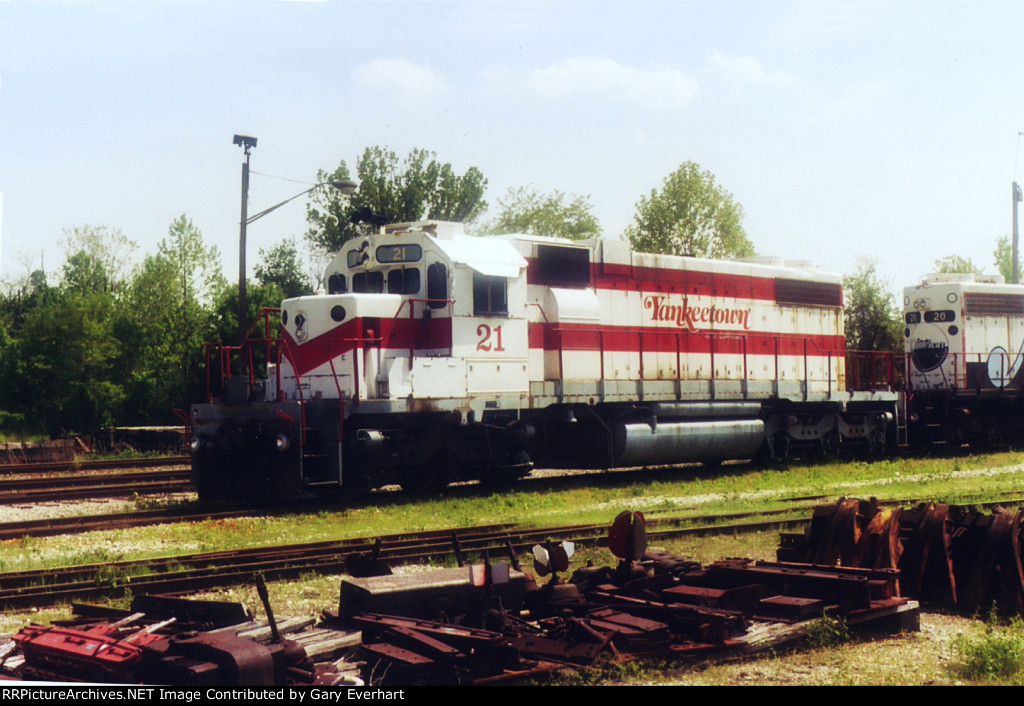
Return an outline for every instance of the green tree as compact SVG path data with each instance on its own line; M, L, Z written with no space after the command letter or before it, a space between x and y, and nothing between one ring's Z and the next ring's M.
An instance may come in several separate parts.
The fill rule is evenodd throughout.
M1000 236L996 242L996 248L993 253L995 265L1004 278L1006 283L1012 283L1013 260L1012 253L1012 242L1010 236ZM1018 272L1022 272L1021 271L1018 252Z
M91 226L87 225L64 230L65 236L60 243L68 259L76 255L86 255L72 267L88 266L90 273L80 270L79 274L91 279L101 275L103 279L102 285L108 288L118 286L124 282L128 276L128 263L133 253L137 248L137 244L129 239L118 229L113 229L100 225ZM91 284L96 287L102 283L95 279ZM64 265L66 273L68 265Z
M183 404L179 394L183 385L181 381L183 363L175 344L181 337L178 329L181 304L177 299L178 280L171 262L161 255L148 255L137 269L126 295L129 304L116 324L116 336L122 343L122 362L126 383L126 414L149 423L159 422L168 419L172 409Z
M950 255L936 260L934 266L936 273L951 273L982 274L982 269L977 266L968 258L964 258L957 255Z
M132 346L118 337L118 323L125 310L124 290L128 260L135 245L118 230L100 226L80 226L66 231L61 243L66 255L59 285L50 287L42 270L31 273L28 279L9 290L2 303L3 321L6 328L0 355L4 379L0 392L5 412L4 423L20 420L23 426L54 434L73 431L91 432L121 419L125 394L124 351Z
M93 255L82 250L70 255L64 265L64 276L60 284L25 312L14 339L6 341L3 364L4 371L14 376L2 384L3 406L40 430L55 435L71 432L93 432L119 419L124 396L123 381L117 370L121 347L113 330L120 306L104 266Z
M8 333L12 336L16 336L24 322L28 313L36 307L50 304L57 290L49 286L46 273L42 270L35 270L25 276L14 281L5 282L4 291L0 299L0 323L7 328Z
M714 175L692 162L686 162L666 178L660 191L652 190L649 197L642 197L637 204L633 225L627 228L625 234L636 251L716 258L734 258L754 255L754 250L742 226L743 210L730 193L717 184Z
M498 200L499 210L497 218L484 229L490 233L521 233L557 236L572 239L582 239L600 236L599 222L592 212L593 207L588 196L567 195L557 190L547 194L541 194L531 187L510 188L505 197Z
M476 167L471 167L462 177L456 174L450 164L437 162L435 153L424 150L413 150L403 163L393 151L380 147L372 147L365 150L356 167L359 187L351 197L346 197L335 190L325 188L314 191L307 206L308 240L318 249L329 252L337 251L349 239L370 234L383 224L429 219L471 222L488 207L483 197L487 181ZM351 178L346 164L343 160L334 172L318 171L317 182L322 183Z
M157 254L147 257L136 272L126 297L129 304L117 324L117 338L123 342L122 364L128 387L126 408L148 422L173 420L172 410L200 397L203 389L203 344L216 336L214 307L226 281L220 271L220 259L216 246L206 246L201 231L183 214L171 223L167 237L159 243Z
M901 352L903 347L902 319L893 294L887 290L888 284L880 279L877 272L877 261L861 257L856 273L844 278L846 349L851 350Z
M257 282L261 285L277 285L283 294L283 299L312 294L313 290L300 264L297 247L294 241L286 240L268 250L259 249L261 262L255 266L255 274Z
M270 283L251 285L247 291L247 319L250 323L250 339L259 339L264 337L264 319L259 315L264 308L275 308L280 306L283 300L287 298L277 283ZM221 341L231 340L237 336L238 328L238 312L239 306L237 286L226 282L217 297L213 313L215 332L210 340ZM255 346L253 350L257 367L265 362L262 346ZM273 315L270 320L272 338L277 336L279 331L279 318ZM240 362L235 370L239 372L242 368Z

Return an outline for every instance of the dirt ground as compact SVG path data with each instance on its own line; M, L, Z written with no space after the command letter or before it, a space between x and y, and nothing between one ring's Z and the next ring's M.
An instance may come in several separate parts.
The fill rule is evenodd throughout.
M847 643L828 648L791 650L780 654L767 654L736 662L679 668L670 668L654 673L634 675L619 682L623 684L679 685L910 685L951 685L959 683L950 668L956 658L952 643L960 633L980 630L982 625L978 620L933 613L921 613L921 632L874 638L855 638Z

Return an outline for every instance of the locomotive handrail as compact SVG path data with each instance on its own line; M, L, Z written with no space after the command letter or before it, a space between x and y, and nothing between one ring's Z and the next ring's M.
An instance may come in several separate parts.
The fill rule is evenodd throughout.
M187 448L192 438L192 420L187 412L179 408L174 408L173 413L183 422L184 428L184 441Z
M236 346L225 345L221 342L207 342L203 344L205 360L207 401L212 403L211 370L210 351L217 350L221 389L232 378L231 365L233 354L244 352L248 360L247 370L250 386L255 385L255 362L252 355L252 345L261 343L265 344L266 361L268 365L272 357L272 350L276 346L280 352L281 339L271 336L270 315L281 311L280 307L263 307L247 331L241 343ZM264 329L264 337L258 338L251 337L262 321ZM280 397L280 378L277 392Z
M848 391L868 390L893 390L899 387L895 364L895 354L891 351L879 351L845 350L845 356L847 363L846 377ZM868 369L866 383L862 382L861 367L861 362L866 362ZM879 363L883 363L883 370L879 370Z
M332 344L337 343L356 343L360 344L375 343L379 347L384 341L383 333L377 337L363 336L344 338L333 338L328 341L328 355L332 371L332 376L339 391L339 398L343 397L338 378L333 362L335 357L331 352ZM352 346L351 350L353 354L353 407L358 408L360 400L360 390L359 357L356 346ZM365 348L361 345L359 349L361 353ZM373 329L368 329L371 334Z

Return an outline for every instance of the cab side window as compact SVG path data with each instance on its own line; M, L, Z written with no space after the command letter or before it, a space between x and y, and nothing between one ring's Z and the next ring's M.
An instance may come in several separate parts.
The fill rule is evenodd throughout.
M503 277L489 276L474 272L473 283L474 315L482 316L495 315L508 315L507 290L507 279Z
M428 307L432 309L437 309L445 307L449 298L447 272L447 267L441 263L435 263L428 266L427 273L427 289Z

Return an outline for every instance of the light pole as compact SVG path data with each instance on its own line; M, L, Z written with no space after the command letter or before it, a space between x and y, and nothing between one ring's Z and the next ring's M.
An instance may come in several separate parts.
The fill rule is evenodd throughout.
M1018 208L1017 204L1022 201L1022 192L1017 182L1015 180L1012 184L1012 240L1011 255L1012 259L1011 276L1011 283L1018 285L1020 278L1018 259L1019 255L1018 216Z
M249 182L249 164L251 148L256 146L258 138L235 134L233 140L233 144L242 146L244 151L244 159L242 167L241 206L239 246L239 345L244 340L247 329L246 318L247 305L246 286L246 243L248 219L247 214L247 209Z
M343 180L318 183L302 192L251 216L247 215L249 176L249 161L251 148L256 146L258 138L242 135L234 135L234 144L244 146L244 161L242 167L242 185L239 248L239 344L244 341L247 330L246 255L247 226L278 208L323 186L331 186L350 197L357 189L357 184L350 180Z

